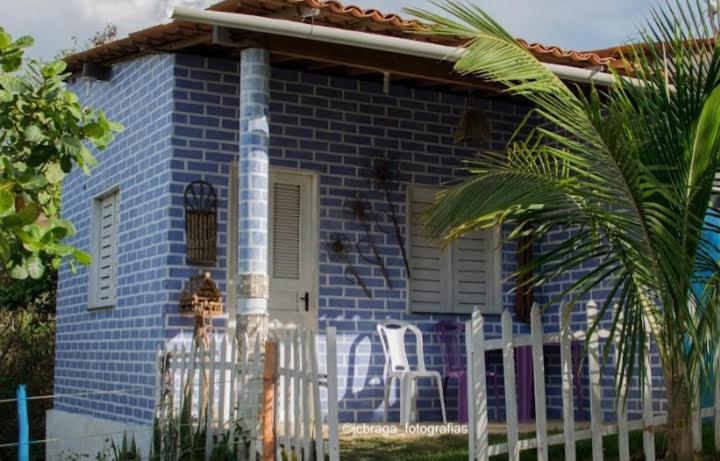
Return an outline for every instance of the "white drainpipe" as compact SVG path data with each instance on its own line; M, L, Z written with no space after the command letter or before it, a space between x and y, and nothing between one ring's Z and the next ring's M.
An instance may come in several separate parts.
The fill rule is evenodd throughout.
M172 19L277 35L299 38L389 52L429 59L455 61L464 53L465 49L408 39L304 23L237 13L202 10L176 6L169 15ZM609 73L563 65L548 63L542 64L563 80L609 85L613 82L614 76Z

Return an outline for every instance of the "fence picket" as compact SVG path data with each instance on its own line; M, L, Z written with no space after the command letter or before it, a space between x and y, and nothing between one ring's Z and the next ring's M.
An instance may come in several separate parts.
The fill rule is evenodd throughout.
M602 461L603 457L602 440L602 426L601 397L599 351L599 342L597 329L596 328L590 336L588 343L588 360L589 380L591 407L592 457L593 461ZM588 301L586 309L588 329L592 327L597 317L598 313L597 304L593 301Z
M236 397L237 387L237 369L238 371L237 353L239 344L236 336L233 334L229 342L231 347L230 362L231 367L230 372L229 395L229 416L228 420L232 421L237 419Z
M472 405L469 410L469 414L473 423L470 429L469 439L471 440L470 461L487 461L489 457L488 424L487 396L486 381L484 325L484 319L479 311L475 310L472 315L471 322L471 327L468 331L471 337L471 342L469 346L472 352L468 356L470 360L470 370L468 388L468 400Z
M205 378L207 369L206 359L207 349L205 341L200 341L200 346L196 356L195 362L199 361L199 366L197 367L198 381L197 397L198 419L198 423L202 425L202 419L200 416L204 415L207 416L207 412L203 410L203 404L202 400L203 398L202 383ZM194 372L190 380L191 386L194 391Z
M316 461L325 461L324 446L324 441L320 398L319 385L319 375L318 358L316 346L317 344L317 337L315 332L311 331L309 337L309 342L311 374L310 378L312 387L313 413L313 419L315 426L315 443Z
M312 395L311 390L310 371L307 366L310 364L309 331L302 329L301 334L302 364L301 379L302 385L303 419L303 459L306 461L311 461L311 401Z
M284 451L289 459L291 455L292 449L292 428L291 423L294 415L291 406L291 399L294 394L294 383L290 371L292 368L292 362L294 354L293 347L293 342L289 331L284 332L285 353L284 357L285 365L285 369L283 373L285 390L284 395L285 440Z
M219 400L217 413L218 427L221 432L224 428L225 414L226 388L227 380L228 362L227 337L223 336L219 349L219 358L218 362L219 376Z
M643 393L642 394L643 416L643 444L645 459L647 461L654 461L656 457L655 450L655 440L652 428L654 424L654 414L652 398L652 368L650 352L650 339L646 337L645 348L645 352L643 356L643 366L645 370L645 378L642 384ZM648 332L649 330L647 321L645 324L645 331ZM716 402L716 412L718 407ZM718 421L717 416L715 421Z
M301 374L301 345L300 332L295 329L293 336L293 408L294 412L293 416L294 436L293 445L295 452L296 461L302 460L301 429L301 423L302 407L303 403L301 399L301 391L302 385Z
M210 459L213 447L214 431L214 413L215 379L216 347L217 346L215 337L211 336L207 360L207 370L205 374L207 377L207 396L206 419L206 432L205 457L206 461Z
M620 461L630 461L630 455L628 425L627 404L626 400L627 390L627 376L621 386L616 386L618 391L615 399L618 431L618 455ZM618 368L621 364L620 349L620 338L622 337L623 321L622 312L619 315L615 344L615 363L616 377ZM619 307L615 306L616 310Z
M531 312L531 324L533 367L534 392L535 396L535 408L537 451L537 457L538 461L548 461L547 432L546 409L545 382L544 359L543 342L543 327L541 321L541 310L538 304L534 303Z
M276 333L275 337L276 345L276 357L275 382L273 398L274 405L273 410L273 418L274 416L273 428L275 435L274 439L275 441L275 460L282 460L282 450L281 452L282 443L279 430L281 421L280 414L282 407L282 402L280 396L284 394L284 387L281 393L281 388L282 378L281 373L283 361L282 348L282 335Z
M184 344L183 343L178 351L177 343L173 349L173 354L176 365L175 370L178 372L179 392L177 392L178 408L182 411L183 406L184 402L184 398L185 380L186 380L185 373L185 363L186 357ZM172 374L176 374L175 372Z
M518 432L517 406L516 391L515 365L512 324L512 318L509 311L505 310L502 315L503 366L504 378L506 413L506 426L508 450L508 457L509 461L515 461L519 459Z
M328 445L329 461L339 461L338 413L337 363L336 327L328 327L326 334L326 342L327 380L328 403L327 405L328 411L327 422L329 429L329 441Z
M565 456L565 461L576 461L575 437L574 403L573 396L573 372L571 346L572 337L570 330L570 317L569 306L564 306L561 310L560 354L561 358L562 389L563 407L563 424Z

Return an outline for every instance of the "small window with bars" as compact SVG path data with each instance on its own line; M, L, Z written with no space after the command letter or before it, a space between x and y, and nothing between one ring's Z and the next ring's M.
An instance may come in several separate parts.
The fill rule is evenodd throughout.
M90 269L90 294L89 307L93 309L113 307L116 302L117 249L118 220L119 208L119 191L115 189L96 197L93 201L91 228L91 249L92 261Z

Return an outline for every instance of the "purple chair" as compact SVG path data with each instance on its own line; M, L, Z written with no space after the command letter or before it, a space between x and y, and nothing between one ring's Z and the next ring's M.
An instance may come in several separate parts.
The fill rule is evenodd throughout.
M443 361L443 385L444 391L447 391L447 384L449 379L458 379L458 421L462 423L466 423L468 418L466 365L461 352L462 342L462 337L465 330L464 324L459 322L447 320L439 321L435 326L435 332L439 339ZM500 416L499 395L499 391L496 373L487 371L486 374L490 379L493 386L495 398L496 417Z

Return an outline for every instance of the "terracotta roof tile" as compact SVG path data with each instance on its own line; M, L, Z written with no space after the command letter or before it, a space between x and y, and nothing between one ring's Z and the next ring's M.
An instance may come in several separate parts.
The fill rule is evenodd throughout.
M418 21L405 19L397 14L385 14L375 9L365 9L352 5L345 5L335 0L224 0L208 8L212 10L253 14L261 16L269 15L293 7L306 7L320 10L320 14L314 20L323 25L382 34L400 36L417 40L426 40L451 45L460 45L458 41L453 42L444 37L422 36L412 33L422 26ZM211 31L209 26L184 22L173 22L152 27L131 34L127 37L92 49L69 56L65 59L73 71L79 69L83 62L113 62L156 50L164 50L168 47L182 49L184 43L208 37ZM614 55L607 53L582 52L518 40L542 61L579 67L607 67L614 63Z

